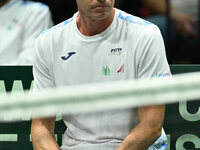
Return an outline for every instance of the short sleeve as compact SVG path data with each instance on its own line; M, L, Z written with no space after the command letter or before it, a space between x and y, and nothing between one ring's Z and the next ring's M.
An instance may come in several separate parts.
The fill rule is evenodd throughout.
M147 35L144 38L144 40L142 44L141 51L139 55L138 70L138 79L141 79L155 77L167 77L171 76L171 74L169 66L167 61L164 43L160 31L157 26L153 25L153 29L148 31Z
M33 89L36 90L47 88L53 88L55 84L54 85L53 79L50 73L49 66L48 68L47 59L46 61L47 56L46 56L40 40L40 38L38 38L36 42L35 47L34 59L33 68L34 84Z

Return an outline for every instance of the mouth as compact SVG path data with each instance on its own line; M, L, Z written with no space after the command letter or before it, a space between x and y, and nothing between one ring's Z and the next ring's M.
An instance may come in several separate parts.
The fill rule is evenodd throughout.
M105 5L98 5L92 8L95 10L104 10L109 7Z
M96 5L95 5L92 7L93 9L98 8L103 8L110 7L108 5L104 4L98 4Z
M108 6L97 6L94 8L106 8Z

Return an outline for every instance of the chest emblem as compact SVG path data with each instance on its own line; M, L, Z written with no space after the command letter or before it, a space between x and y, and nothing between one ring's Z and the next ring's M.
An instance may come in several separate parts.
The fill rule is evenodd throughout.
M121 55L122 51L122 48L114 48L116 49L111 49L110 55Z
M110 76L110 69L107 65L106 68L104 65L103 70L103 74L106 76Z
M124 71L124 66L126 65L122 65L118 71L116 72L119 73L123 73Z
M61 59L65 61L67 60L72 56L76 54L76 52L70 52L69 51L68 56L62 56Z

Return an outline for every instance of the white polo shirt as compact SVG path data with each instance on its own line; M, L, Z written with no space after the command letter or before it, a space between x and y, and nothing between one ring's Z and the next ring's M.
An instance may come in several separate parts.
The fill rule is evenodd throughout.
M164 78L170 76L170 70L166 58L164 44L158 27L151 23L126 13L120 10L116 9L114 19L111 25L102 33L92 36L84 36L79 31L76 24L77 12L73 17L54 27L44 32L39 38L36 45L34 67L34 77L35 81L34 85L34 89L41 89L51 87L56 87L110 81L151 78L151 77ZM111 111L71 115L63 115L63 119L68 128L67 129L64 135L61 150L116 150L125 137L139 124L138 116L136 107L124 110ZM161 150L166 148L167 140L163 129L162 135L150 149Z

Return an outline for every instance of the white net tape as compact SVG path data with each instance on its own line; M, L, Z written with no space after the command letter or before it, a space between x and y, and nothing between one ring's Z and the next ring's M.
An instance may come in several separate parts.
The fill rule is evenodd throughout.
M200 73L189 73L187 74L176 75L171 79L165 79L135 80L121 81L100 83L84 85L64 87L59 88L55 89L48 89L38 92L13 93L10 95L0 95L0 117L8 114L14 118L17 119L21 118L22 114L25 115L30 114L37 117L48 117L54 115L58 113L70 114L77 113L84 113L98 111L103 111L111 109L122 109L147 105L165 104L188 100L196 100L200 98Z

